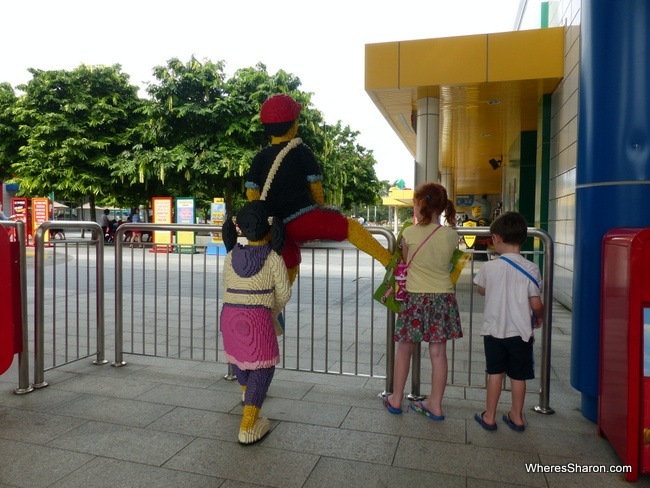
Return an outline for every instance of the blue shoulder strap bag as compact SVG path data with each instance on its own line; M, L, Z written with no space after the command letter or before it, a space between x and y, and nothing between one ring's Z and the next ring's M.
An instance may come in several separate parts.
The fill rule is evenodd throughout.
M535 284L538 289L540 289L540 288L539 284L535 278L522 267L510 259L506 257L502 256L498 259L502 259L517 269L526 276Z

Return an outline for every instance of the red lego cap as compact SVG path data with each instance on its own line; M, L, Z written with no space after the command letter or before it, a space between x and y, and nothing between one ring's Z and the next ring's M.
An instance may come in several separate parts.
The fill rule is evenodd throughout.
M296 120L300 113L302 106L291 97L285 94L276 94L267 99L263 104L261 108L261 120L263 124L269 124L286 122L290 122Z

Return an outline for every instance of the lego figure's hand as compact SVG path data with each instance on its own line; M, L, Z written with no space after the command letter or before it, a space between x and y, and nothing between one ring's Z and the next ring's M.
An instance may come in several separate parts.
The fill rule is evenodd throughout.
M248 201L252 201L259 200L261 195L259 189L255 189L249 188L250 189L246 189L246 196Z

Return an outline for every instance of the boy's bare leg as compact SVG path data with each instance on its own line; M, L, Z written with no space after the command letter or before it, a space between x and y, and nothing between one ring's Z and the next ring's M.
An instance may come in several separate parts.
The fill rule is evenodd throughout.
M486 410L483 419L487 424L495 424L496 412L498 403L502 389L505 373L497 374L488 375L486 399Z
M435 415L440 416L444 415L442 409L442 402L447 381L448 371L448 366L446 352L446 343L429 343L429 352L431 359L432 370L431 385L431 393L428 402L424 401L422 403L427 409Z
M517 380L511 379L511 389L512 403L510 413L510 420L517 425L524 425L523 412L526 390L526 380Z
M401 408L401 404L404 394L405 385L409 372L411 359L415 344L413 343L398 343L395 358L394 368L393 389L392 394L388 396L388 400L393 408Z

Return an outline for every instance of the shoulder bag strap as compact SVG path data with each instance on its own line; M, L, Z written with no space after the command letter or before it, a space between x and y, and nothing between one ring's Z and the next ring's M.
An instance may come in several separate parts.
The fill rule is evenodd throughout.
M265 182L260 198L260 200L265 200L269 190L274 177L278 170L281 163L284 158L288 153L290 151L302 143L302 140L299 138L294 138L278 153L270 169Z
M501 259L505 261L517 269L527 277L535 284L538 289L540 288L539 284L535 278L522 267L510 259L506 257L502 256L501 255L499 259Z
M430 237L431 237L443 226L439 225L427 236L427 237L418 247L409 260L409 261L407 265L408 267L412 261L417 253Z

